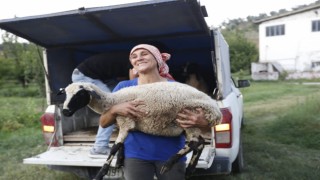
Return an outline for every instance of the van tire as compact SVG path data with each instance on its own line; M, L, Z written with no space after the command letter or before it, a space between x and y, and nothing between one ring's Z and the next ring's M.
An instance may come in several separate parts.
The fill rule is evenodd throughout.
M244 123L245 119L243 118L242 117L241 123L241 128L242 130L245 126L245 121ZM243 117L245 116L241 116Z
M243 171L244 167L243 149L242 140L241 136L240 134L239 145L239 150L237 156L235 160L232 164L232 173L241 173Z

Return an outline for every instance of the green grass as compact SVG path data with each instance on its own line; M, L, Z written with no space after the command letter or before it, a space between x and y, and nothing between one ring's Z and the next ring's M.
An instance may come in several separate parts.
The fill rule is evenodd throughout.
M68 180L79 179L75 175L68 173L57 171L53 171L49 170L46 166L42 165L26 165L22 163L23 159L29 157L33 156L45 151L47 147L44 143L42 136L41 127L29 128L23 128L13 132L0 132L0 160L2 165L0 167L0 179L6 180L12 179L35 180L44 180L42 179L51 180L62 179Z
M246 163L246 171L239 175L234 176L234 178L241 179L317 179L320 175L320 127L320 97L319 86L314 86L290 83L286 82L265 82L257 83L252 83L252 87L242 90L245 98L245 110L246 124L243 132L244 138L244 156Z
M7 97L40 97L43 93L40 92L40 89L38 85L33 83L29 84L26 88L22 88L21 84L16 83L18 82L10 81L5 81L5 83L1 83L0 81L0 96Z
M46 179L47 180L63 179L67 180L78 179L75 175L63 172L49 170L46 166L36 165L26 165L22 163L23 159L40 153L46 151L47 147L44 142L41 131L40 118L46 107L46 100L35 95L35 89L33 86L29 88L24 89L19 86L14 86L11 84L5 87L1 87L0 94L0 165L0 179L6 180L9 179L38 180Z
M224 179L228 180L232 179L251 180L261 179L272 180L284 179L303 180L311 180L320 178L320 85L310 86L312 85L304 85L291 82L252 82L251 87L242 89L244 97L245 105L244 109L245 113L245 125L243 131L243 139L245 168L244 172L240 174L209 177L201 177L200 180L219 179Z
M47 150L47 146L44 142L42 135L40 121L40 117L45 108L45 102L43 98L25 97L0 97L0 150L0 179L6 180L9 179L38 180L46 179L47 180L63 179L67 180L78 179L75 175L63 172L49 170L46 166L38 165L26 165L22 163L23 159L29 157L36 155Z
M319 86L315 85L311 86L312 85L304 85L291 82L275 81L277 82L253 82L251 83L251 87L241 89L244 95L244 100L247 106L247 103L262 103L271 102L275 100L283 97L285 98L287 97L294 98L294 96L304 96L310 93L311 93L315 92L319 90Z
M45 108L45 99L43 98L25 97L0 97L0 130L2 131L6 131L11 132L9 131L17 130L22 128L39 126L39 119Z
M302 147L303 148L308 148L318 150L320 150L320 112L319 114L320 106L320 99L316 96L310 96L304 102L296 103L298 104L288 111L290 112L279 117L277 122L270 125L266 130L266 134L270 134L270 138L274 139L281 143L288 144L294 144Z
M243 131L243 139L245 166L245 171L240 174L209 177L193 178L203 180L216 179L267 180L289 179L298 180L311 180L320 178L320 85L303 85L299 83L284 81L286 82L252 82L251 87L242 89L245 103L245 125ZM23 159L37 154L46 150L46 146L43 140L39 120L40 116L44 109L45 100L38 98L0 97L0 123L1 127L0 136L0 179L53 179L68 179L72 180L81 179L70 173L50 170L45 165L25 165L21 163Z

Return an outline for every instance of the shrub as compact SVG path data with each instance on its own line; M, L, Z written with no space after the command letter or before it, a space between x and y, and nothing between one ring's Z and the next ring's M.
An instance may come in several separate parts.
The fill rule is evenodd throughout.
M0 109L3 111L0 111L0 130L5 131L12 131L25 127L30 127L39 126L39 119L43 111L41 107L43 103L43 99L39 98L31 98L11 97L0 98Z
M29 84L28 86L24 87L15 83L14 81L7 81L4 83L0 81L0 96L7 97L43 97L43 94L40 89L36 84Z

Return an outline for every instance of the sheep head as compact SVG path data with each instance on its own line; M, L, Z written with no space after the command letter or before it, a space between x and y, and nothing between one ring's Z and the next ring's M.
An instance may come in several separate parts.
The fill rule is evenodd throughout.
M78 110L84 107L89 104L91 100L91 96L95 96L94 97L99 99L100 98L98 94L92 89L88 86L87 86L83 83L72 83L64 89L60 90L61 91L57 94L66 94L66 98L64 102L63 107L62 113L66 116L71 116Z

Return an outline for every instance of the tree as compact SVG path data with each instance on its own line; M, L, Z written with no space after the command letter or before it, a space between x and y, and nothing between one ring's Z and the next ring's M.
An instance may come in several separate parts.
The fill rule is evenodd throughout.
M3 49L4 57L9 60L9 62L13 65L14 69L12 73L13 73L13 79L15 79L19 81L22 85L24 87L27 85L26 80L24 74L24 65L22 53L23 53L24 48L23 44L19 43L18 44L17 36L12 35L6 32L3 36Z
M14 69L13 71L14 68L13 65L8 59L4 58L5 57L1 55L0 58L0 85L1 85L11 79L9 78L13 76Z
M2 60L1 64L8 68L7 71L9 72L5 72L2 70L7 79L15 80L19 82L23 87L27 87L29 82L35 82L41 86L43 86L44 81L42 67L40 63L42 58L37 51L37 46L32 43L22 43L18 42L18 37L7 32L2 36L3 42L3 56L4 60Z
M232 73L242 71L246 71L251 69L251 62L257 62L258 60L258 50L253 42L251 42L247 39L242 31L236 30L224 30L222 32L225 38L229 45L230 56L231 66L231 71Z

